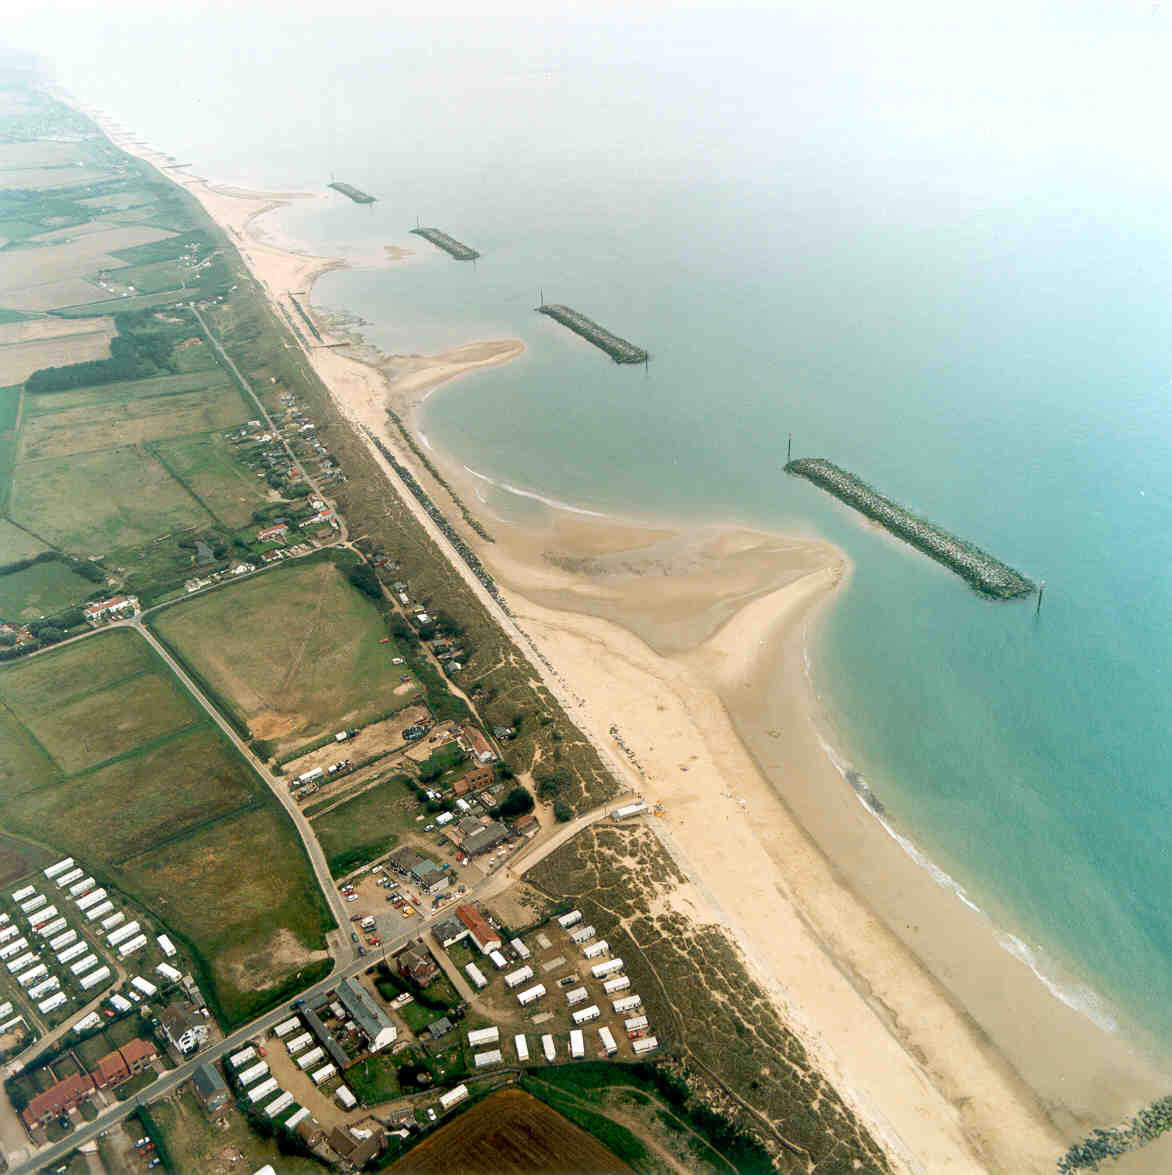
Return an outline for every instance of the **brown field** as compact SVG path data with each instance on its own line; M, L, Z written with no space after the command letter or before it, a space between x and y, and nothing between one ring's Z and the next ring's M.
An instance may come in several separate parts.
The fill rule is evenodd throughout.
M213 375L208 379L211 387L173 395L140 397L108 403L99 407L81 406L41 414L30 418L22 431L20 461L58 457L150 442L178 435L207 432L237 425L245 418L245 408L238 394L226 388L226 384ZM4 349L0 347L0 370L2 374Z
M0 344L25 343L71 335L104 332L111 336L116 333L113 318L108 316L75 319L45 318L4 324L0 324Z
M531 1175L538 1172L628 1175L632 1169L560 1114L523 1091L509 1088L495 1093L462 1114L420 1144L389 1169L396 1175L501 1175Z
M35 371L45 368L108 358L110 354L109 344L112 332L92 331L84 334L78 333L58 338L47 338L29 342L0 344L0 386L9 386L21 383Z
M425 705L410 706L392 717L362 728L358 737L344 743L331 743L285 764L284 769L287 775L298 775L317 767L326 767L343 758L358 763L403 744L402 731L411 725L431 719ZM380 771L388 767L388 760L384 759L377 766ZM356 775L343 777L349 782L354 782Z

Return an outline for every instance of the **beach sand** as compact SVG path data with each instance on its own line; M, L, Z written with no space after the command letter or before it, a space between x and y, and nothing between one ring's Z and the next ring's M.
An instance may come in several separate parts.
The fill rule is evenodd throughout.
M807 645L850 572L840 553L822 543L759 534L737 527L642 526L552 512L548 527L535 533L490 519L496 544L476 544L527 633L553 668L536 668L627 785L665 808L654 825L707 904L697 915L731 928L755 976L812 1049L830 1078L887 1147L898 1169L925 1173L1002 1172L1011 1175L1051 1172L1065 1144L1093 1126L1111 1124L1164 1091L1154 1069L1049 994L1031 971L999 946L992 927L911 859L861 805L826 753L824 719L805 670ZM362 349L314 347L309 356L346 419L380 437L446 507L444 490L418 465L386 418L389 405L414 424L422 400L439 383L522 353L518 339L471 344L439 356L397 356L371 364ZM254 220L284 199L215 189L170 170L230 232L255 275L278 305L338 262L281 249L259 237ZM1172 1170L1168 1148L1160 1145L1116 1165L1119 1172ZM444 464L444 474L473 503L476 485L458 465ZM610 732L615 723L635 762L622 755ZM417 502L403 494L405 505L430 527ZM462 564L457 565L479 596L491 604ZM136 143L125 149L156 162Z

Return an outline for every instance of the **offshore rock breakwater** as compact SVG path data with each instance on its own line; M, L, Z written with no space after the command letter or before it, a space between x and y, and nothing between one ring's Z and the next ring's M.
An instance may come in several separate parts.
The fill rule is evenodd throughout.
M647 363L648 354L645 350L607 330L581 313L561 304L547 304L543 303L537 308L537 312L552 318L607 353L616 363L625 364Z
M474 260L480 257L480 253L440 230L432 227L418 227L410 231L414 235L418 235L444 251L457 260Z
M804 458L787 462L785 471L806 478L962 577L978 592L996 599L1011 599L1031 594L1037 586L1019 572L987 553L931 523L912 514L903 507L882 495L852 474L823 458Z

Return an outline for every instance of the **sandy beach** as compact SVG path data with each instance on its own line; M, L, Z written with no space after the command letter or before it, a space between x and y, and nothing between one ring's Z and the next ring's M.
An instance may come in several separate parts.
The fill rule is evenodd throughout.
M1065 1144L1094 1126L1109 1124L1165 1092L1153 1067L1049 994L1028 967L1003 950L989 921L932 880L860 803L826 752L826 722L806 671L806 649L851 572L840 551L817 541L761 534L736 526L695 529L673 521L648 526L551 512L545 529L526 531L497 519L486 519L497 541L488 545L467 534L500 584L521 627L557 672L536 668L628 786L665 808L656 830L691 877L702 903L696 918L726 924L741 946L752 971L842 1093L886 1145L898 1169L920 1173L1050 1173ZM416 474L446 511L446 493L416 461L386 416L390 405L412 426L426 394L446 381L521 355L521 340L478 341L440 355L376 357L363 348L312 347L307 355L349 422L380 437ZM278 307L340 261L280 249L257 232L256 219L294 197L234 192L176 172L164 157L123 139L117 143L185 185L229 232L250 268ZM1117 1164L1118 1172L1161 1171L1172 1165L1162 1145ZM442 469L467 504L475 504L475 484L456 463ZM430 527L417 502L405 495L404 504ZM611 732L615 725L632 756L624 756Z

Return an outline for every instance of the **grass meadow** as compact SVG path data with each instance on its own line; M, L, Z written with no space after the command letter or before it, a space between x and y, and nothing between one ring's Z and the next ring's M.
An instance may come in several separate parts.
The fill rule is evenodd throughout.
M394 691L400 683L401 667L394 665L395 645L379 643L386 634L386 624L374 604L356 590L330 559L301 560L251 580L166 609L151 622L160 635L245 718L254 736L273 741L276 755L348 726L359 726L403 701Z
M254 1012L269 992L316 962L329 916L294 827L267 788L136 632L111 629L0 670L0 824L13 832L74 855L96 874L144 904L193 949L209 985L208 994L232 1024Z

